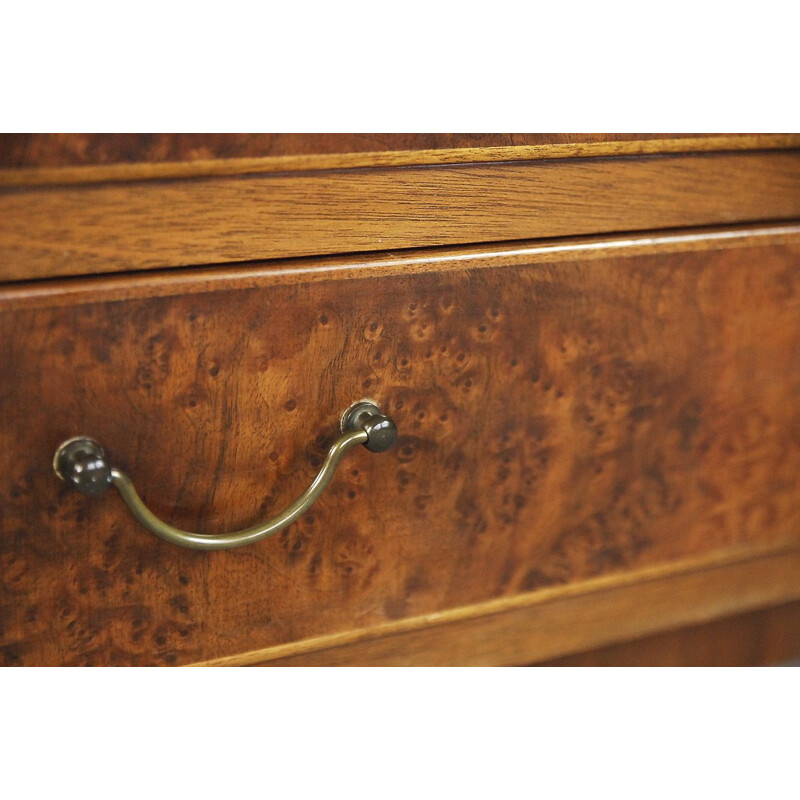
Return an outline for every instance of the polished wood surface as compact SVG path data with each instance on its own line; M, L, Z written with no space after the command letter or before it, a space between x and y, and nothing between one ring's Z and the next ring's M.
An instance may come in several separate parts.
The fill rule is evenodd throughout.
M587 652L575 654L540 663L535 666L673 666L733 666L740 667L781 665L800 660L800 602L794 602L663 633Z
M518 267L576 261L588 262L613 256L626 257L651 254L656 249L675 254L757 246L761 244L792 245L796 243L800 228L799 222L754 227L748 225L686 229L665 232L657 231L607 237L584 237L495 245L488 249L479 245L315 258L281 260L244 265L224 270L214 267L185 270L164 270L128 274L123 281L117 275L85 277L79 280L26 282L0 284L0 299L7 309L38 308L45 302L62 306L92 302L100 293L106 302L163 297L185 294L203 294L216 291L264 288L275 286L415 275Z
M394 167L587 157L644 155L800 148L800 134L464 134L214 134L0 134L0 186L25 186L247 174L374 167Z
M515 146L529 146L580 143L609 143L675 137L671 134L462 134L452 133L405 134L377 133L310 134L296 133L215 134L169 133L133 134L19 133L0 135L0 166L18 168L37 166L49 167L120 163L186 161L217 159L344 154Z
M0 329L8 348L0 387L3 536L0 542L0 649L7 663L177 664L216 658L524 595L553 591L697 559L747 555L800 544L800 350L796 343L800 314L800 236L787 227L764 231L685 236L581 244L519 246L513 253L440 253L415 272L404 275L389 258L326 272L287 264L164 278L160 296L136 296L136 276L103 279L88 293L83 281L12 287L1 296ZM400 442L389 454L354 453L313 511L277 538L237 551L208 554L182 550L155 539L134 523L117 496L85 499L57 482L49 462L59 441L80 433L96 437L130 475L153 511L181 527L211 532L247 524L294 499L316 469L346 405L365 396L379 401L399 422ZM700 602L711 586L707 575L679 591L674 584L640 614L628 606L629 623L596 624L597 639L575 634L572 652L651 631L669 615L665 603L685 603L676 624L789 599L798 582L796 557L758 569L747 563ZM523 653L527 662L565 653L543 647Z
M712 142L716 147L740 144L754 150L793 134L780 134L536 133L393 133L342 133L336 134L282 133L194 133L109 134L95 133L0 133L0 168L53 167L126 163L193 161L245 158L287 157L419 151L470 150L505 147L539 147L591 145L608 147L613 154L613 146L642 142L652 143L682 141L691 143Z
M582 159L504 164L357 170L63 187L51 189L7 189L0 193L0 280L18 280L279 258L637 230L800 218L800 150L757 154L720 154L619 159Z
M511 666L552 659L614 642L626 642L662 631L705 623L731 614L800 599L800 550L753 555L742 561L720 558L671 564L520 595L358 630L353 630L205 662L196 666Z

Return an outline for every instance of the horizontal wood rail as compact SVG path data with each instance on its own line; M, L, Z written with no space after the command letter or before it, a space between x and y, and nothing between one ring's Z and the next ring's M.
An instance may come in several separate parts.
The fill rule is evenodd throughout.
M774 606L747 611L702 623L660 632L641 638L538 662L533 666L683 666L773 666L800 661L800 600Z
M229 263L254 260L438 246L800 218L800 150L758 153L681 155L634 158L541 161L455 166L391 168L77 186L48 189L6 189L0 193L0 279L5 281Z

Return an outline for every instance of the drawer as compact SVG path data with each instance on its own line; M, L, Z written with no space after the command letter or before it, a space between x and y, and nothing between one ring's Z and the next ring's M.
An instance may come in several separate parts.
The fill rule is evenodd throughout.
M0 290L0 331L7 348L1 391L2 534L0 540L0 650L7 664L185 664L444 614L456 609L583 585L677 563L779 550L800 540L800 227L771 227L671 234L305 261L21 286ZM113 490L94 498L80 495L55 477L51 463L58 443L77 435L93 436L130 477L153 513L179 527L207 534L245 527L291 504L307 486L335 437L343 410L364 397L374 401L397 422L399 441L386 453L351 450L319 501L295 523L273 537L237 550L202 552L176 547L142 529Z

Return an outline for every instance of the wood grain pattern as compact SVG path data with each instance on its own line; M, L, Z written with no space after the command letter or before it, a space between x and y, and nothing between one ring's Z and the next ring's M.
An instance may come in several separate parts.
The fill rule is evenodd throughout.
M0 134L0 186L56 185L127 180L143 180L317 170L497 162L528 160L800 148L800 134L637 134L383 135L336 134L303 136L294 134L216 135L120 135Z
M677 156L632 159L535 162L515 164L349 171L72 187L44 190L7 190L0 193L0 280L19 280L251 260L520 239L795 218L800 217L800 151L757 154Z
M0 468L7 477L0 489L0 651L7 663L177 665L467 606L688 559L791 545L800 542L800 347L800 237L784 233L778 238L754 235L747 246L685 252L682 237L637 251L575 252L550 262L516 254L512 265L473 253L460 267L366 279L285 281L272 264L248 278L164 296L122 299L128 278L107 281L107 288L66 302L49 287L25 287L0 305L0 329L7 353L0 381ZM314 511L276 538L238 551L205 554L173 548L135 526L118 498L84 499L56 481L49 462L59 441L78 433L97 437L131 476L154 512L185 528L212 531L245 525L294 499L316 468L345 406L367 395L395 415L402 436L394 452L353 454ZM785 601L786 573L737 594L766 604Z
M663 633L587 652L570 655L537 664L537 666L665 666L746 667L779 665L800 659L800 602L794 602Z
M216 159L316 155L414 150L426 150L594 142L612 142L654 138L674 138L671 134L486 134L431 133L427 134L355 133L326 134L280 133L213 133L97 134L20 133L0 135L0 167L65 166L145 162L190 161Z
M656 250L672 253L697 253L716 250L744 248L762 245L794 245L800 233L800 222L753 226L746 225L645 232L627 235L551 239L491 246L475 245L452 248L428 248L384 253L283 260L245 265L223 270L213 267L184 270L163 270L128 274L123 281L117 275L84 277L80 280L12 283L0 284L0 299L7 309L38 308L45 302L63 306L91 302L100 294L106 302L134 299L138 300L187 294L204 294L224 290L255 289L302 283L341 281L506 268L579 261L584 263L611 256L624 258L650 254Z
M772 141L792 134L765 134L551 133L506 134L500 133L337 133L306 134L300 133L188 133L120 134L96 133L0 133L0 168L53 167L127 163L220 160L247 158L328 155L514 147L539 147L588 144L609 146L632 143L686 140L693 141Z
M800 552L795 551L755 554L745 560L718 559L640 570L628 575L589 580L574 586L564 586L361 630L351 631L206 662L194 666L510 666L544 660L615 642L626 642L671 628L703 623L745 610L771 605L800 598Z

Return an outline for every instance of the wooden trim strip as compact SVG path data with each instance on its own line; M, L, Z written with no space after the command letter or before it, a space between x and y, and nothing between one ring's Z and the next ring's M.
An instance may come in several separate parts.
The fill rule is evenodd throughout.
M232 666L263 665L284 666L403 665L407 666L494 665L531 663L754 609L800 599L800 549L791 550L751 552L666 565L619 576L604 577L572 585L538 591L390 623L373 628L340 633L203 662L191 666Z
M800 667L800 601L791 602L743 612L706 622L660 632L632 640L536 663L531 666L626 666L698 666L709 667L732 666L774 666L797 661Z
M759 154L664 156L635 159L595 159L487 165L424 167L245 177L222 177L194 180L0 191L0 281L25 280L274 259L635 231L795 219L800 217L800 150Z
M516 243L509 245L424 249L406 253L284 260L231 267L157 271L125 275L23 282L0 285L0 303L5 311L48 306L55 302L62 307L94 303L251 289L334 280L338 281L462 270L510 268L519 266L638 256L653 252L666 253L708 251L720 249L783 245L800 246L800 224L800 220L788 224L697 229L667 232L647 232L637 235L592 237Z
M678 154L759 150L774 150L800 148L800 134L741 134L697 137L533 145L302 155L274 156L152 163L145 162L69 167L35 167L16 169L0 169L0 187L84 184L104 182L133 181L342 169L501 162L508 161L667 154Z

